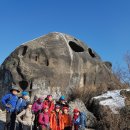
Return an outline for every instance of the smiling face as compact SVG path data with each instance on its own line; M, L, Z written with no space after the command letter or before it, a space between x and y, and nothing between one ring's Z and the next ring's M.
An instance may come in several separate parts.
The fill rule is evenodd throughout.
M80 113L79 112L75 112L74 115L79 116Z
M63 112L65 113L63 114L68 114L68 110L66 109L65 108Z
M24 94L23 99L28 100L29 99L29 95L25 95Z
M56 108L56 112L60 112L60 108Z
M52 96L49 96L48 100L51 101L53 100Z
M45 108L44 111L45 112L47 113L49 109L47 108Z
M18 93L18 91L14 90L12 90L12 94L17 95Z
M31 110L32 108L32 104L30 104L26 107Z
M65 100L61 100L61 103L64 104L65 104Z

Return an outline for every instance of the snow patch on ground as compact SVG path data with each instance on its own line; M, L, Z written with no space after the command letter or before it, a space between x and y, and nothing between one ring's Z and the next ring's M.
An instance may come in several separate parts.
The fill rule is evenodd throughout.
M106 93L99 96L93 98L99 100L99 104L104 106L108 106L112 111L114 114L119 114L119 110L124 107L125 107L125 99L121 94L120 96L120 91L122 90L116 90L112 91L109 91ZM130 90L126 90L129 91L130 91Z

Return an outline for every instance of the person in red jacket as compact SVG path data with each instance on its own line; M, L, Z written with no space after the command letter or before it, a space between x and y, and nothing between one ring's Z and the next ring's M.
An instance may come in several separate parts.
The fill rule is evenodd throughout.
M85 130L87 128L87 124L85 123L87 123L87 119L86 116L87 116L84 112L80 112L78 108L75 108L73 112L74 114L73 118L73 122L74 130Z
M62 111L63 109L63 113L64 127L65 127L64 130L72 130L72 118L70 114L69 113L69 108L67 107L63 107Z
M49 130L50 128L50 121L49 120L50 116L48 112L49 107L46 105L45 105L43 109L43 110L39 115L38 123L40 124L42 130Z
M48 113L49 111L49 115L55 108L55 105L53 100L52 95L48 95L46 99L43 103L43 109L46 104L49 108Z
M64 130L64 121L62 113L60 109L60 107L61 106L57 105L56 104L55 111L52 111L50 117L50 126L51 130Z

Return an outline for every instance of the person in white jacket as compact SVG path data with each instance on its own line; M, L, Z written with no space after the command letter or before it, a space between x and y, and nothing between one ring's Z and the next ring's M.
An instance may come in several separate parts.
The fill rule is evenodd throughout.
M23 128L23 130L31 130L32 128L33 123L35 118L35 116L32 112L32 105L33 104L29 103L27 104L27 108L21 112L21 113L17 115L17 119L21 124L22 122Z

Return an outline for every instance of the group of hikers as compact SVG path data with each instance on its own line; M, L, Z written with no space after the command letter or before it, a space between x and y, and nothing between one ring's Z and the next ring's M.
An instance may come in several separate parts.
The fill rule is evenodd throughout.
M53 99L52 95L47 95L47 97L45 99L41 98L34 98L36 99L32 102L30 102L30 100L29 93L26 91L21 92L21 97L18 97L18 93L20 92L18 88L14 86L12 86L9 93L3 96L1 101L3 105L6 109L6 125L5 129L8 130L16 130L16 118L18 122L18 130L82 130L80 129L84 130L86 126L86 122L85 115L76 108L73 111L73 115L70 115L69 110L69 106L65 98L65 96L61 96L59 100L56 103Z

